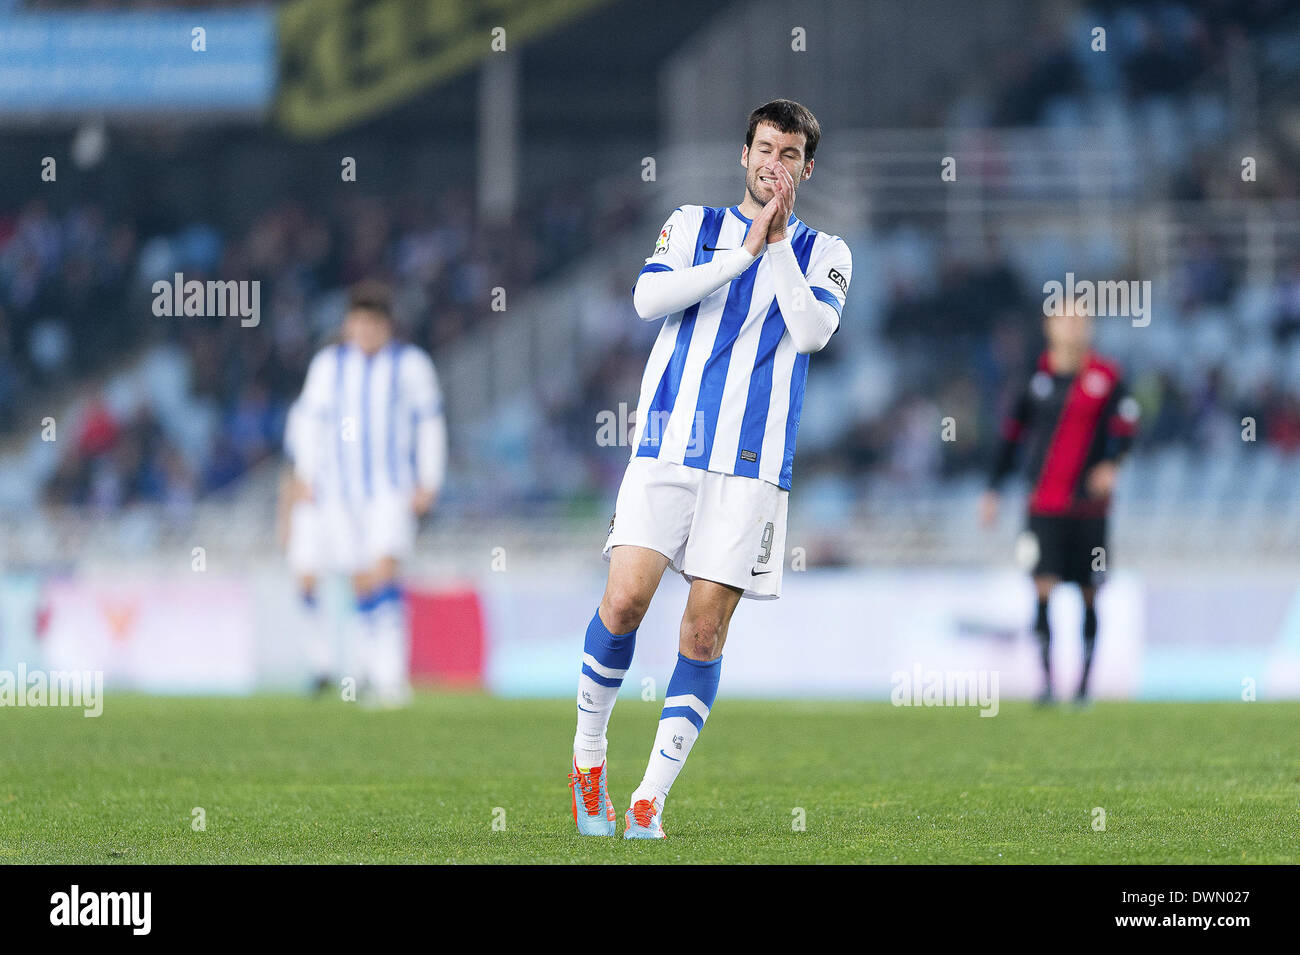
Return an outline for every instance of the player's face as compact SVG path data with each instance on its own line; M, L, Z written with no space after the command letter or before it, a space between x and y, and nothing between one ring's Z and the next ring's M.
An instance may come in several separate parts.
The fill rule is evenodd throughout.
M391 322L386 316L369 309L356 309L349 312L345 321L345 335L350 342L367 354L375 354L387 344L391 337Z
M814 162L804 162L805 137L803 133L784 133L768 123L760 123L756 129L752 143L742 149L741 161L747 172L747 189L753 199L763 206L775 196L775 183L766 168L777 161L786 167L795 183L796 190L801 181L810 178Z
M1084 351L1090 346L1092 335L1092 318L1086 312L1068 307L1061 313L1049 316L1045 319L1045 332L1049 347L1061 348L1074 351Z

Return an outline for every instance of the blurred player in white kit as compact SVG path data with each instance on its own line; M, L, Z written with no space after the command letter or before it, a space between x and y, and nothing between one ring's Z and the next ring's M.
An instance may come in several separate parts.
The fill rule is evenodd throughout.
M380 706L402 705L410 698L409 637L399 576L401 563L412 553L419 518L432 509L445 477L446 429L439 386L432 359L421 348L395 340L390 295L385 285L367 280L350 289L341 340L322 349L311 361L303 388L286 423L286 449L292 469L284 497L289 510L288 559L298 585L309 656L319 690L330 683L336 663L318 608L317 582L323 574L340 573L350 576L358 610L360 681L364 700Z

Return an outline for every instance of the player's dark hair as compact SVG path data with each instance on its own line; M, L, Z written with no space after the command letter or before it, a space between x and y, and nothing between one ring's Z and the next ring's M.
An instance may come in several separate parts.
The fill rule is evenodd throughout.
M745 146L751 146L758 125L765 122L772 125L781 132L789 134L796 133L803 133L805 137L804 154L804 162L812 161L820 138L820 126L812 112L799 103L786 99L777 99L760 106L750 114Z
M347 311L365 310L377 313L388 319L393 317L391 288L380 280L366 279L353 284L348 290Z

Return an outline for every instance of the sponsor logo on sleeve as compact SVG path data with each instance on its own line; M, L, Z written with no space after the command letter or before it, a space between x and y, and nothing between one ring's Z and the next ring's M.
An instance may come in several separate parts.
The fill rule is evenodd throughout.
M842 273L832 267L828 275L829 279L837 285L841 291L842 295L847 295L847 280Z

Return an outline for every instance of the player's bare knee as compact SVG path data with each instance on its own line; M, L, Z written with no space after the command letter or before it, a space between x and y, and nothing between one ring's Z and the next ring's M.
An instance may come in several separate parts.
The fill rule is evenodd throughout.
M713 660L718 656L724 629L722 621L714 614L703 613L699 614L689 614L683 621L679 649L683 655L691 659L703 661Z
M648 608L649 600L631 588L611 586L606 591L600 606L600 616L607 629L613 634L618 635L629 633L639 626Z

